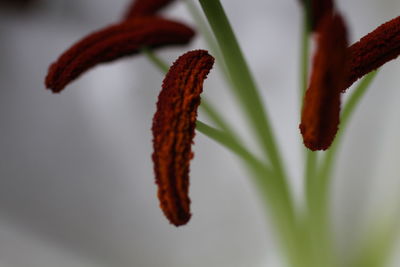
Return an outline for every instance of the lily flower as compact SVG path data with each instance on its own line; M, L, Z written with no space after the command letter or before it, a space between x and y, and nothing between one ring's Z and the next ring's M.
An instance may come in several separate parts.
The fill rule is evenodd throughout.
M291 266L336 266L335 253L330 235L328 189L334 155L330 153L320 161L313 153L307 153L304 176L305 192L305 205L296 205L288 184L288 176L264 105L228 19L219 0L199 0L204 12L215 35L224 69L232 90L248 119L263 153L262 157L254 153L237 136L235 131L213 107L206 104L205 109L216 127L197 121L197 113L204 82L213 66L214 58L205 50L196 50L184 53L172 64L163 81L152 123L153 145L152 158L160 208L171 224L178 226L186 224L191 218L189 191L190 162L193 157L192 146L196 129L236 154L249 170L271 212L276 230ZM310 28L317 43L308 87L304 95L304 102L299 126L305 146L311 150L325 150L330 147L339 129L341 96L355 81L400 55L400 16L384 24L349 47L345 20L335 8L333 0L301 0L308 11L305 17L302 60L304 64L303 77L307 79L308 40ZM156 16L158 11L172 2L172 0L137 0L132 3L121 22L88 35L69 49L50 67L45 83L54 92L60 92L67 85L86 71L98 64L115 60L122 57L139 53L142 47L156 48L189 43L195 32L184 24ZM212 48L214 40L208 38ZM304 244L306 239L310 244Z
M340 114L341 94L358 79L400 55L400 16L382 25L353 45L348 47L346 24L338 11L334 9L333 0L312 1L310 3L310 18L312 29L315 33L317 44L309 86L305 94L300 126L305 146L312 150L325 150L330 147L338 130ZM179 226L187 223L191 218L189 192L189 164L192 157L191 145L195 134L196 120L202 85L213 65L215 59L204 50L196 50L184 54L176 60L165 77L158 100L152 126L154 151L152 156L161 209L172 224ZM121 22L104 28L87 36L67 50L50 67L45 81L46 87L56 93L61 91L72 81L91 68L98 64L112 61L122 57L138 54L143 47L156 48L172 45L187 44L194 35L194 31L184 24L157 16L157 12L172 2L172 0L134 0ZM252 81L246 70L241 73L231 66L229 71L236 75L243 74L249 87L238 86L238 90L252 88ZM230 30L228 26L220 35L219 42L224 43L227 32L230 40L235 40L230 35ZM227 48L236 57L240 51L235 45ZM250 92L249 100L258 95ZM240 145L234 149L244 152ZM237 60L241 65L245 66L241 60ZM239 91L244 97L248 94ZM251 158L250 152L245 158ZM263 134L269 132L262 129Z

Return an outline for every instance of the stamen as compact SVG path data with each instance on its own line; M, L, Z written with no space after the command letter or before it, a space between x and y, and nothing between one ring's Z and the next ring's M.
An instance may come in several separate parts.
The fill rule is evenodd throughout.
M187 223L191 217L190 208L190 200L188 195L189 187L189 164L193 155L191 148L195 134L195 130L197 113L197 109L200 103L200 95L202 91L203 83L212 67L215 59L207 53L209 52L202 50L196 50L187 53L178 58L169 71L164 80L157 104L157 110L154 116L152 129L153 133L153 142L154 152L152 156L154 164L154 170L158 187L158 197L160 201L160 206L166 216L173 225L179 226Z
M363 76L380 67L387 62L398 57L400 53L400 16L383 24L370 33L365 36L348 48L349 58L349 73L346 82L345 88L349 87L356 81Z
M347 32L343 19L338 15L334 16L326 16L317 30L317 39L318 47L313 62L313 66L309 88L306 92L305 96L300 128L305 146L312 150L325 150L330 146L335 136L338 129L340 106L340 94L344 87L346 74Z
M137 54L142 46L153 48L171 45L185 44L189 42L194 35L194 31L190 28L181 23L156 17L140 17L107 27L89 35L78 42L61 55L57 61L50 66L45 82L47 88L51 89L55 93L59 92L69 83L78 77L87 70L100 63L109 62L125 56Z

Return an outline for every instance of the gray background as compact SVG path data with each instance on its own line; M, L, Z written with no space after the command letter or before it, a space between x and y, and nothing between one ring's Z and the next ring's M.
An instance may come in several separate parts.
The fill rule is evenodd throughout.
M220 267L279 266L278 249L256 192L241 165L234 156L200 134L196 136L195 155L191 169L191 192L193 217L188 225L177 229L168 223L158 208L151 161L151 121L155 108L155 103L163 76L141 55L97 67L73 83L60 95L54 95L44 89L43 80L48 66L67 47L88 33L118 20L129 0L41 0L28 11L0 9L0 267L41 267L45 266L72 267L110 266L117 267ZM400 61L394 61L384 67L358 110L345 139L345 146L340 154L339 167L333 184L335 229L340 248L346 252L362 233L367 220L397 211L399 182L400 128L398 117L400 113ZM300 197L302 168L298 122L298 65L301 15L297 0L271 1L252 0L244 1L222 0L260 87L271 117L292 178L293 191ZM400 14L399 0L342 0L337 2L349 25L353 42L382 23ZM238 128L244 137L251 138L231 96L226 89L220 74L214 70L205 84L205 93ZM189 47L165 49L158 53L170 62L186 50L205 47L202 38L197 38ZM176 3L164 13L169 17L191 22L184 4Z

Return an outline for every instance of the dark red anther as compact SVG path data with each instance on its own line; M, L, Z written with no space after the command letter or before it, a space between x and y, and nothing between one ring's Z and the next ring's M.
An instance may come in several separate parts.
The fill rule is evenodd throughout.
M380 67L387 62L398 57L400 53L400 16L383 24L370 33L365 36L348 48L349 58L349 71L346 82L345 88L349 87L360 78L370 72Z
M200 103L200 94L202 93L203 83L212 67L215 59L207 53L209 52L202 50L197 50L186 53L177 59L168 72L164 80L157 104L157 110L154 116L152 129L153 135L153 142L154 152L152 156L154 164L154 170L158 187L158 197L160 201L160 206L168 220L177 227L187 223L191 217L190 208L190 200L188 195L189 187L189 163L193 156L191 148L195 134L195 130L197 114L197 109Z
M194 31L190 28L181 23L156 17L141 17L129 20L110 26L89 35L78 42L62 54L57 61L50 66L45 82L46 86L54 92L59 92L69 83L89 69L100 63L109 62L122 57L135 54L144 46L152 48L174 45L185 44L189 42L194 35Z
M340 108L340 96L341 92L344 88L346 75L347 49L347 33L344 21L338 14L333 16L326 16L317 29L317 49L314 57L311 78L309 87L306 92L305 96L300 128L305 146L312 150L326 150L331 144L335 136L338 129Z

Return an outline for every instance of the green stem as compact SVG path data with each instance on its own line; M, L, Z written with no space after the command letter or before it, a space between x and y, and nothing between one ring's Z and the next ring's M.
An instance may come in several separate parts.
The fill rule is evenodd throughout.
M143 47L141 50L141 51L149 60L151 62L163 73L167 73L169 69L169 65L157 56L152 50L147 47Z
M216 60L218 62L217 66L222 70L223 76L225 80L232 88L233 82L231 79L227 70L226 64L221 52L220 48L217 43L213 34L210 30L209 26L205 20L205 18L196 5L192 0L183 0L186 4L188 9L204 39Z
M350 267L378 267L387 266L392 256L399 237L399 231L400 215L398 211L393 215L389 216L381 214L375 214L374 219L372 223L365 232L362 239L357 243L358 245L356 251L355 256L348 265Z
M274 176L270 180L262 169L256 168L252 168L256 184L266 202L271 209L272 213L272 217L279 232L283 247L288 254L290 263L294 266L306 266L303 262L303 257L300 244L305 240L300 240L300 235L298 230L297 220L292 199L286 181L286 177L278 148L269 123L268 117L257 88L232 29L221 4L219 0L199 0L202 8L210 24L216 38L226 65L232 84L232 88L247 117L252 128L255 132L258 139L261 144L266 156L269 160L273 169Z
M255 130L258 138L262 145L264 150L279 178L284 179L285 175L283 166L279 152L269 122L268 118L255 83L248 67L227 17L219 0L200 0L200 3L214 33L223 56L230 78L233 83L233 90L239 102L246 113L253 130Z
M233 152L238 156L248 163L262 165L262 162L253 155L240 143L236 141L234 137L229 134L225 132L208 125L204 123L197 119L196 125L196 129L200 132Z
M356 108L377 73L373 72L366 76L360 83L344 106L341 116L341 120L340 129L330 149L325 154L320 167L318 170L313 183L310 184L309 200L310 208L312 213L311 216L312 226L314 230L314 242L319 242L315 245L319 250L318 254L324 257L329 257L332 265L335 264L332 243L332 239L330 230L329 207L329 200L330 196L329 187L332 174L333 165L335 161L336 156L341 140L349 121ZM331 250L331 254L323 253ZM328 266L326 262L323 266Z
M332 174L333 165L334 165L339 146L344 133L349 121L360 101L373 81L377 74L377 71L374 71L364 77L352 94L344 106L341 116L340 128L334 141L330 149L325 153L323 161L320 170L319 168L320 190L321 190L319 194L326 197ZM318 197L321 199L323 197Z
M203 16L198 9L195 3L191 0L183 0L186 4L189 11L195 22L197 27L201 33L215 58L217 62L224 62L222 55L221 57L221 52L212 33L209 28ZM225 68L224 71L226 71Z
M199 121L197 121L196 129L233 152L240 158L242 159L251 173L257 188L260 192L263 199L267 205L275 226L278 232L282 242L285 246L286 250L289 254L292 266L310 267L305 264L300 264L305 260L301 260L304 255L302 249L293 242L293 238L297 235L297 229L286 219L290 216L288 213L288 199L285 192L283 191L284 187L281 180L276 178L271 169L253 155L244 147L239 143L235 142L231 136L222 131L209 126Z
M329 222L329 213L330 208L329 205L322 205L320 198L321 192L321 179L317 174L317 152L307 151L307 161L306 184L307 217L306 223L308 228L310 248L310 253L312 261L314 267L324 266L325 267L336 266L335 261L335 257L331 232L331 226Z
M221 114L217 112L215 108L211 105L209 101L206 101L203 96L201 103L201 106L200 106L209 119L215 123L219 128L227 133L230 133L238 143L242 143L240 139L235 133L235 132L230 125L226 122L224 118L222 118Z
M209 26L203 15L193 1L194 0L183 0L186 4L189 11L196 24L196 25L212 53L218 63L217 66L221 70L226 81L232 88L233 84L227 71L226 65L220 49L217 43L213 34L210 30ZM227 133L231 133L231 135L235 140L236 142L241 143L240 138L234 134L235 132L233 129L225 120L208 101L203 99L201 104L201 108L206 114L219 128Z

